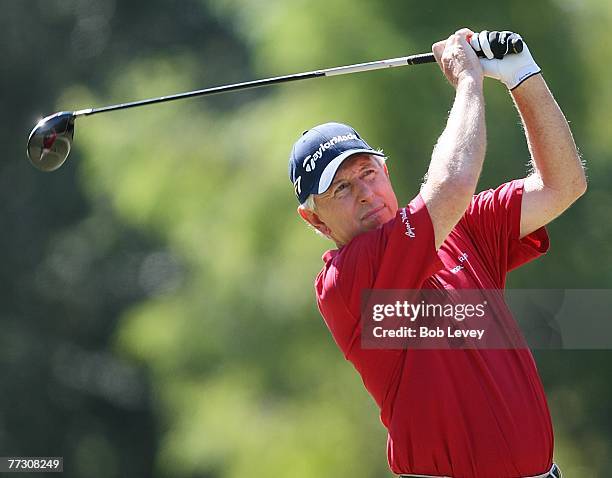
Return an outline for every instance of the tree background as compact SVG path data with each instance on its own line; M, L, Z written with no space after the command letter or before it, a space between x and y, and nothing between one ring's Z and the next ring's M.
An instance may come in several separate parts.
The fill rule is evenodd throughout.
M0 335L0 455L64 456L65 476L120 477L232 478L242 476L390 477L385 458L385 431L359 378L337 350L316 309L311 282L321 266L320 255L330 245L307 229L295 214L296 204L286 170L289 147L304 129L332 119L353 124L373 147L384 147L399 198L406 203L416 193L454 94L435 65L325 79L115 113L78 120L73 153L63 168L49 175L34 170L25 159L26 136L38 118L55 111L109 104L221 84L428 51L432 43L464 25L479 29L510 29L523 33L570 123L581 152L588 163L589 193L549 227L553 247L547 256L510 275L510 288L610 288L612 273L611 221L612 137L607 130L612 103L609 79L612 72L605 48L612 10L608 0L518 0L503 5L475 0L467 7L447 0L335 1L159 0L124 2L109 0L0 0L4 27L0 31L0 138L4 157L0 167L0 317L3 325ZM545 386L556 431L556 458L568 476L603 476L612 462L610 351L536 351L536 358ZM486 80L488 154L479 190L525 174L529 157L516 112L502 85Z

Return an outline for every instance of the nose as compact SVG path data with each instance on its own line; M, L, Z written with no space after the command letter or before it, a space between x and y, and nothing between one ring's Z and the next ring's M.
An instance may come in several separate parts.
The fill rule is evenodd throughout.
M374 197L374 193L372 187L368 182L363 180L359 180L357 190L357 197L360 203L365 204L370 203Z

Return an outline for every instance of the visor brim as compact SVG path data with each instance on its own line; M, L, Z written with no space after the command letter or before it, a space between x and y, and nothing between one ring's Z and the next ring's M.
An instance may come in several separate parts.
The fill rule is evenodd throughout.
M384 157L386 156L381 152L370 149L351 149L344 152L332 160L324 169L320 177L316 194L322 194L328 190L332 183L338 170L342 164L347 158L356 154L369 154Z

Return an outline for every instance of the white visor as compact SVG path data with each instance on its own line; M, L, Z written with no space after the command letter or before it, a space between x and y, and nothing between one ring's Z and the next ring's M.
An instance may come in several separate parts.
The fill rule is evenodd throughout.
M337 171L345 159L355 154L362 153L376 155L382 157L386 157L383 153L370 149L351 149L344 152L332 160L325 168L320 176L317 194L321 194L328 190L332 183Z

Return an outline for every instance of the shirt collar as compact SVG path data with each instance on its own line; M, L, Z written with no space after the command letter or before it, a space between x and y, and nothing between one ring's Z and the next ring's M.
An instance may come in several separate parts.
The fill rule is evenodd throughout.
M329 250L325 252L322 256L322 258L323 262L327 264L329 262L334 259L339 252L338 248L333 250Z

